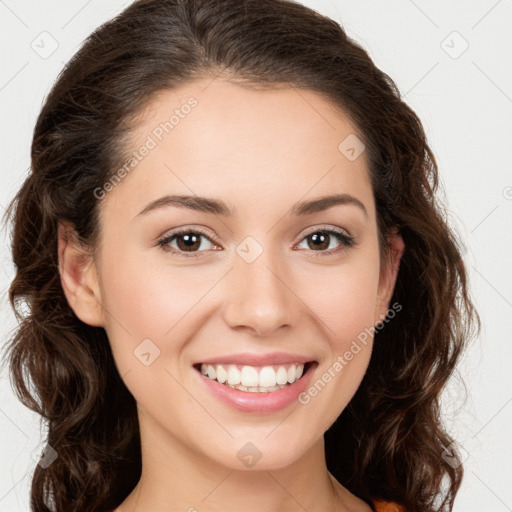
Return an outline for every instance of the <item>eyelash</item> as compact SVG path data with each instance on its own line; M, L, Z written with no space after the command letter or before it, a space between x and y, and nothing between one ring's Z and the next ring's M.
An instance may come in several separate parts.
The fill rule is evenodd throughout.
M327 229L317 228L306 233L300 242L301 242L309 236L319 233L334 235L337 240L342 243L342 247L337 249L332 249L328 251L312 251L315 255L317 257L329 256L336 253L343 253L347 251L352 247L356 245L355 238L332 228ZM167 248L167 245L173 240L183 234L199 234L205 237L212 243L217 245L208 235L207 233L199 228L189 229L191 228L182 228L164 236L158 240L157 244L163 250L174 254L178 254L186 258L191 257L199 257L202 251L189 252L178 250L171 248Z

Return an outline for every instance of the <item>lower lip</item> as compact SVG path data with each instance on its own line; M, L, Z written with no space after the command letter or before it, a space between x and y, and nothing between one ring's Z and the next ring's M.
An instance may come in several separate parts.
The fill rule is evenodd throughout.
M279 411L286 408L296 401L298 401L298 397L308 386L317 363L310 363L308 369L299 380L278 390L270 392L248 392L236 389L220 383L205 376L198 370L194 369L209 390L214 396L227 405L239 411L257 413L270 413Z

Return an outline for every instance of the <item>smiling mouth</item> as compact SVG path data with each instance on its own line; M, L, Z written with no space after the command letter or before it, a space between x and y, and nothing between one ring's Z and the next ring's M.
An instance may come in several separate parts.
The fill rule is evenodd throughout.
M310 368L317 365L316 361L310 361L305 363L291 363L279 365L258 366L227 364L210 364L198 363L192 366L205 377L232 388L248 392L273 392L293 384L303 378Z

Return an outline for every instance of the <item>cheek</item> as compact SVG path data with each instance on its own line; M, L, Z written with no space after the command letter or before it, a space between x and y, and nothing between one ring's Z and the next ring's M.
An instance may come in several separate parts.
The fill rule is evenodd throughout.
M121 375L140 365L134 353L143 342L148 339L157 347L153 349L158 356L151 367L175 365L174 359L182 354L182 349L195 335L200 325L212 310L212 304L208 305L209 294L222 277L226 270L160 263L144 264L144 254L126 255L121 258L108 258L106 250L102 267L102 295L105 314L105 326L119 371Z
M372 286L373 282L367 283L366 286L359 280L350 281L346 280L334 294L331 294L328 304L328 310L325 316L328 320L330 329L329 335L333 348L337 352L344 351L351 340L356 339L365 329L369 329L373 324L374 313L376 300L376 293Z
M171 342L173 338L173 331L181 328L181 321L200 298L201 291L181 275L179 270L161 269L150 265L146 266L141 264L141 260L126 258L116 260L105 258L102 274L102 293L106 330L118 363L126 369L133 365L133 351L146 339L150 339L161 350Z
M363 331L372 327L377 299L378 277L378 262L373 262L373 257L369 254L368 257L360 257L344 265L316 271L316 275L308 279L307 283L315 282L315 286L307 286L307 303L316 314L323 320L324 332L330 341L333 349L341 350Z
M308 294L308 303L315 309L315 313L323 320L324 333L329 343L329 354L311 385L302 396L300 401L305 405L323 410L324 414L319 421L318 428L328 428L347 405L355 393L366 371L371 356L375 306L377 298L378 276L378 262L373 262L374 258L368 254L368 258L360 258L352 264L339 266L328 275L319 276L316 280L317 285Z

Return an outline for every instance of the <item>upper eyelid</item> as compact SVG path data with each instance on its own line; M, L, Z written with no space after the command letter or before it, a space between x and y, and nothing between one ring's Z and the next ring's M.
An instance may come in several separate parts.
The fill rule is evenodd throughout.
M303 234L303 238L308 235L312 233L314 233L318 231L326 231L343 232L344 235L348 237L352 237L353 235L345 228L338 227L326 225L322 225L318 226L313 226L309 228L306 228L306 230Z

